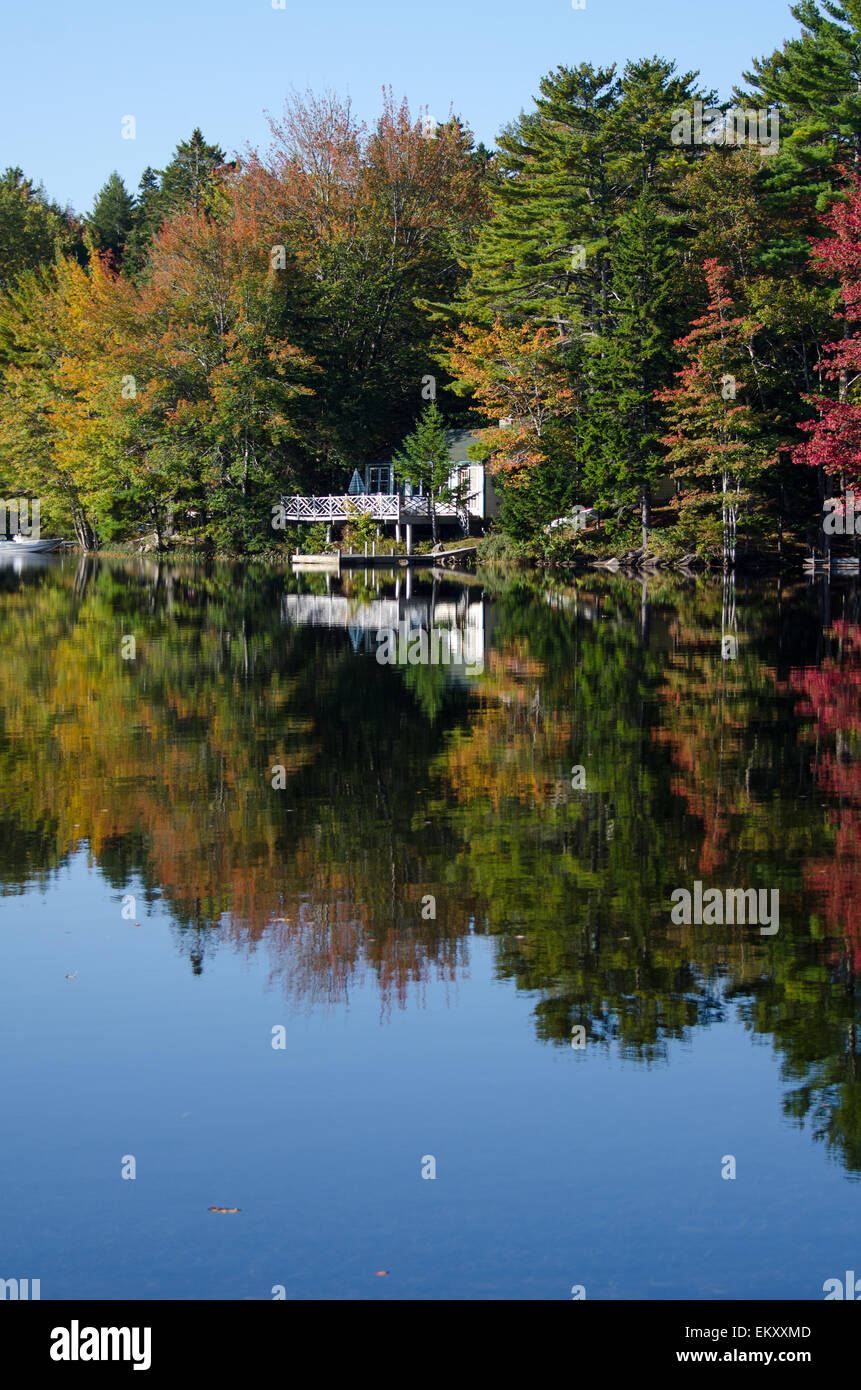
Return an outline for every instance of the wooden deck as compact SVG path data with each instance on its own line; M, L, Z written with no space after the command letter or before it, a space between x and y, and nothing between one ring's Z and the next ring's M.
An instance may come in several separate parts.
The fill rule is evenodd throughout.
M427 498L415 496L407 499L396 494L368 493L355 495L343 494L320 496L282 496L281 501L287 522L325 523L348 522L367 516L382 523L397 524L430 524L430 506ZM446 522L457 521L466 529L468 525L468 512L454 503L437 502L435 508L438 521Z

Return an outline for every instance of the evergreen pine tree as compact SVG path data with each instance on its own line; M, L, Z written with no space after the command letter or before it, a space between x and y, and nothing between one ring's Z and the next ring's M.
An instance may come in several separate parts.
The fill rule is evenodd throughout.
M673 111L714 97L696 87L696 73L676 74L674 63L656 57L627 64L622 74L585 63L573 69L560 67L542 80L535 108L502 136L491 196L494 214L483 229L470 259L470 279L458 308L464 321L486 326L498 316L506 324L531 324L556 330L559 361L564 359L575 397L579 447L571 448L560 430L548 429L536 477L505 505L503 522L522 527L528 515L563 514L588 482L602 495L628 500L639 494L648 526L649 483L657 467L654 390L668 381L672 336L683 325L663 297L671 276L670 231L680 240L689 235L680 194L684 172L703 155L700 149L672 144ZM662 330L667 341L661 350L656 343Z
M652 485L664 464L660 409L654 393L668 382L671 372L673 336L678 324L679 289L678 259L672 250L665 222L658 213L655 198L644 184L635 204L620 218L615 231L612 262L613 330L596 342L590 357L588 403L582 418L581 450L584 487L593 502L622 502L640 498L644 547L647 543Z
M536 111L522 116L500 137L496 171L491 190L493 214L485 226L471 260L471 279L460 311L463 318L488 324L500 313L507 322L529 319L556 324L563 335L601 296L602 250L611 213L602 178L606 119L618 101L619 85L613 69L598 69L583 63L576 71L562 68L542 79Z
M128 192L120 175L114 171L98 194L92 209L86 220L87 225L97 250L110 252L117 267L121 264L128 239L134 225L134 200Z
M136 201L134 224L128 238L124 260L124 269L134 274L139 273L145 265L153 239L163 219L160 203L160 185L158 175L150 166L146 168L140 180Z
M190 206L197 210L204 204L206 192L216 174L226 167L226 157L220 147L206 142L200 129L196 127L190 139L182 142L177 146L172 159L161 174L160 191L158 205L162 220L173 212Z
M398 477L421 488L428 501L433 542L437 542L437 525L436 502L450 500L452 495L449 480L452 469L449 446L443 417L436 404L432 402L425 408L414 429L404 441L401 451L392 456Z
M840 6L829 0L800 0L789 9L802 28L802 36L787 41L768 58L754 60L752 72L743 74L752 91L743 98L751 103L780 109L780 141L778 153L764 162L761 180L764 194L774 207L790 212L796 225L775 238L770 248L770 260L802 267L806 259L808 235L815 231L815 215L827 209L841 186L843 168L861 172L861 0L845 0ZM799 221L798 212L806 212L806 222Z
M672 109L712 96L694 89L695 73L676 76L673 63L657 58L627 65L620 79L613 68L600 69L585 63L574 69L560 68L542 79L535 111L523 116L499 138L500 150L491 191L492 213L470 258L471 278L459 307L462 319L489 324L500 313L506 322L529 320L557 326L560 336L603 332L610 316L610 256L614 226L620 214L635 201L646 183L663 202L688 163L702 152L671 144Z

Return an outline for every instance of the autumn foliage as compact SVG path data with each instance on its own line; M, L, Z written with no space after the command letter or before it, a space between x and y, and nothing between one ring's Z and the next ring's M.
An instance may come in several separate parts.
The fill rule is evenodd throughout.
M816 418L800 425L809 437L794 450L796 458L812 466L822 467L826 474L839 476L844 487L861 486L861 405L856 402L854 388L861 373L861 334L857 326L861 320L861 176L850 178L846 202L837 203L822 221L830 235L811 240L812 251L822 275L839 281L842 309L836 317L843 336L823 346L820 380L837 384L836 398L823 393L806 396L806 401L816 409Z
M505 326L498 316L490 329L464 323L455 335L449 357L452 369L471 390L485 417L497 418L499 423L482 431L484 448L492 455L492 467L513 484L521 480L542 458L542 441L550 421L565 418L573 408L575 396L560 358L559 336L546 327Z

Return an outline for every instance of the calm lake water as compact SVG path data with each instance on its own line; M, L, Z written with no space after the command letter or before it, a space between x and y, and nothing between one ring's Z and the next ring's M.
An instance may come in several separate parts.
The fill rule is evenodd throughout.
M861 605L856 587L773 580L730 585L591 577L567 584L508 575L469 581L375 574L298 578L277 570L85 561L70 556L0 568L0 1043L3 1049L0 1278L40 1278L42 1298L193 1299L567 1299L582 1285L588 1299L822 1299L824 1281L861 1267L861 1099L858 980L861 969ZM710 888L779 891L779 927L674 921L672 893ZM380 634L399 625L402 649L416 630L456 631L468 662L380 663Z

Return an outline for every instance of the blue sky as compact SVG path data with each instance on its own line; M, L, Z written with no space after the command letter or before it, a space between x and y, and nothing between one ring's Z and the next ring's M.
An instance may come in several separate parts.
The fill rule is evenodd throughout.
M725 98L753 56L767 54L798 30L785 0L724 0L710 9L680 0L586 0L586 9L573 11L570 0L352 0L285 0L285 9L273 9L271 0L80 0L77 4L31 3L7 7L0 26L5 62L0 98L0 167L18 164L56 199L84 212L114 167L134 190L145 166L163 167L176 144L198 126L229 153L267 141L266 109L278 114L290 89L330 89L351 97L358 114L368 120L377 112L384 84L441 120L453 107L489 145L502 124L530 105L541 75L560 64L619 62L658 53L700 73ZM122 139L122 119L135 116L136 139Z

